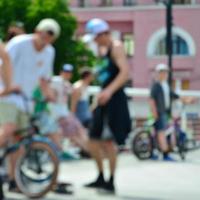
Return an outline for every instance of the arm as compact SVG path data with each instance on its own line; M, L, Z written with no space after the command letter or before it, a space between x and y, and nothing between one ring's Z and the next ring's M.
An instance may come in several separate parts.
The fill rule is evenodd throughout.
M40 82L40 86L42 93L47 101L54 101L52 102L56 101L56 93L50 86L49 82L46 80L42 79Z
M178 94L173 91L171 91L171 94L172 100L176 100L179 99L185 104L189 104L193 103L196 99L193 97L184 96L180 97Z
M172 100L175 100L180 98L181 97L177 94L172 90L171 89L170 93Z
M157 89L157 85L158 84L154 83L151 88L150 93L150 97L149 101L150 109L155 120L156 119L158 118L158 112L156 103L157 91L158 93Z
M149 102L150 108L151 111L154 118L155 119L159 118L158 117L158 114L155 101L153 98L150 98Z
M114 45L112 55L115 62L119 69L119 73L115 79L101 92L98 98L99 103L101 104L105 104L119 88L121 88L128 80L128 74L129 68L125 53L123 46L121 42L117 41Z
M129 68L127 60L125 53L124 48L122 44L122 43L117 41L113 49L112 55L115 61L115 62L119 69L119 73L118 75L107 88L112 94L114 93L125 84L128 80L129 76L128 77L129 72Z
M76 88L72 90L71 97L71 111L72 113L76 113L77 104L80 98L80 89L78 88Z
M11 87L12 74L12 70L10 60L8 55L5 51L3 46L1 44L0 46L0 57L2 60L2 76L3 82L5 86L5 89L7 89Z

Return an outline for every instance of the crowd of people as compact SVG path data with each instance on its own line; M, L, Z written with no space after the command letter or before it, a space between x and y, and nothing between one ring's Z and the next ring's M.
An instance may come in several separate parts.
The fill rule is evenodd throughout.
M0 56L1 60L0 73L1 77L0 86L1 91L0 96L0 148L11 142L15 142L15 130L26 127L28 120L23 100L20 95L22 92L30 101L30 106L34 107L33 113L39 116L40 122L40 132L48 137L63 151L62 138L68 138L74 145L78 146L93 157L97 165L98 173L96 180L85 185L87 187L96 188L100 188L113 193L115 192L115 177L117 158L117 145L124 145L131 128L131 123L126 96L124 92L124 87L129 78L129 68L125 52L121 41L113 39L110 32L110 27L108 23L100 19L92 19L86 25L87 41L95 41L98 50L98 54L102 62L94 72L91 68L83 66L80 71L80 79L72 85L71 80L74 67L70 64L63 65L58 76L53 76L53 71L55 55L55 50L52 45L59 36L61 31L59 24L54 19L44 19L36 26L34 34L25 34L24 25L20 22L15 23L9 28L5 46L1 43L0 48ZM158 133L158 140L165 159L170 160L164 132L167 122L166 117L170 103L170 95L174 98L180 98L169 87L167 83L168 69L166 65L161 64L155 68L158 73L158 80L152 87L150 104L153 115L156 120L155 127ZM9 156L9 189L16 192L17 188L14 178L14 171L17 158L20 152L16 152ZM88 92L88 87L96 77L101 87L101 91L97 96L91 110ZM110 176L106 181L104 175L103 161L104 157L109 160ZM62 193L68 193L67 189L60 186L64 184L58 184L54 191Z

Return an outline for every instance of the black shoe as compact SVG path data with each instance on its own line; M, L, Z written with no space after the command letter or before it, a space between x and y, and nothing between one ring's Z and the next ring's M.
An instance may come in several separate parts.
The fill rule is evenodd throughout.
M56 192L54 193L60 194L73 195L73 191L68 188L68 186L72 186L71 185L60 183L61 184L58 183L53 190L53 192Z
M12 181L9 181L8 185L9 184L8 190L10 191L8 192L21 193L21 192L18 188L16 182L14 180L10 180Z
M115 194L115 187L113 182L108 182L104 184L103 189L107 192L113 194Z
M4 198L3 185L3 181L1 180L1 176L0 178L0 199L3 200Z
M104 178L102 177L97 177L99 178L95 181L91 183L85 185L85 187L90 188L104 188L105 182Z

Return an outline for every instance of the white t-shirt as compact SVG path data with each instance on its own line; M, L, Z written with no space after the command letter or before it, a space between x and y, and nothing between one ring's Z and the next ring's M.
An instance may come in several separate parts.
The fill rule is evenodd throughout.
M69 114L68 101L68 97L71 92L72 87L70 83L71 82L65 81L62 77L58 76L56 76L52 78L51 83L51 88L55 91L56 95L56 102L54 103L49 103L49 109L52 115L55 119L58 119L62 117L67 117Z
M73 84L74 89L81 88L81 93L80 100L85 101L89 101L89 91L88 93L89 87L88 86L84 86L82 81L77 81L77 82Z
M170 108L170 88L168 83L166 82L168 81L165 81L161 82L161 85L163 90L165 103L165 108L168 109Z
M46 46L43 50L39 51L36 50L33 43L33 34L28 34L24 35L21 35L14 38L7 44L6 49L11 59L11 63L13 68L13 83L18 86L20 86L24 94L29 98L31 98L34 90L39 83L40 78L44 77L45 78L50 78L52 74L53 70L53 66L55 54L54 48L50 45ZM15 95L9 95L9 97L2 98L2 100L7 102L14 103L18 106L17 107L24 110L23 108L24 103L22 104L21 100Z

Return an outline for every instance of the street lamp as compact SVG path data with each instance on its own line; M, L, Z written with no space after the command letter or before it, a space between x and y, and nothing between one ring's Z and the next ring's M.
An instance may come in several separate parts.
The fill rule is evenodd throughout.
M163 3L165 5L166 9L166 33L167 31L166 38L166 52L168 56L169 75L169 83L171 90L173 86L173 45L172 36L173 18L173 10L172 3L173 5L173 0L155 0L156 3ZM170 112L171 110L172 100L171 99L170 108Z

